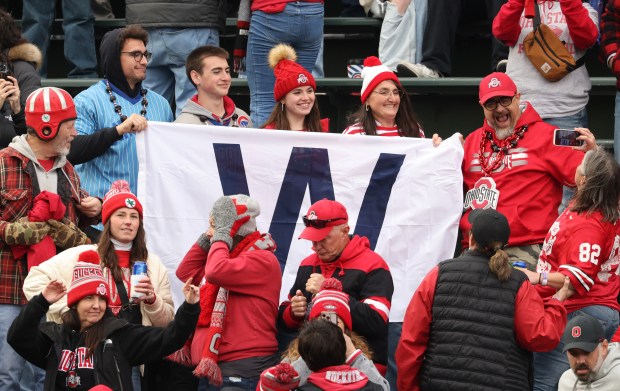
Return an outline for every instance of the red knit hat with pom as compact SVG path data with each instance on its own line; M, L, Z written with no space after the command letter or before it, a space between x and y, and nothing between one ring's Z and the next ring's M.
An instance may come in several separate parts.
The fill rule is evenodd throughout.
M142 206L136 196L132 193L128 182L124 180L118 180L112 183L110 190L105 195L102 206L102 223L105 224L113 212L123 207L137 210L141 219L143 218L143 211Z
M273 367L269 368L262 372L259 383L256 389L258 391L286 391L295 389L299 386L300 380L300 376L291 364L285 363L281 363Z
M269 64L274 70L275 77L274 92L274 97L276 101L280 100L293 89L304 86L310 86L316 90L316 83L314 78L310 72L296 62L297 57L295 51L290 45L280 44L270 50L269 55Z
M91 295L98 295L104 297L109 304L109 288L106 279L104 278L100 262L99 254L93 250L89 250L79 253L78 260L73 269L73 274L71 284L67 296L67 306L71 307L85 297Z
M335 278L326 278L323 282L319 291L312 300L313 305L308 318L313 319L320 317L323 312L329 312L336 313L337 316L340 317L348 330L352 330L352 319L349 304L349 295L343 292L342 283Z
M382 64L378 57L371 56L364 59L364 67L361 74L363 81L361 92L361 99L362 103L365 103L369 96L378 84L386 80L392 80L399 86L401 85L399 80L395 73L386 66Z

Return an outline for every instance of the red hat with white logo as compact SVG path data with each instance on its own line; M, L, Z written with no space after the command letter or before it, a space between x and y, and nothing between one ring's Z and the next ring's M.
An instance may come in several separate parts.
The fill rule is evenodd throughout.
M66 91L62 89L54 87L44 87L34 91L27 97L25 108L25 119L27 127L34 129L38 137L43 140L52 140L57 134L61 123L67 121L76 119L77 115L74 102L70 94Z
M295 51L291 46L284 44L279 44L270 50L268 59L270 67L274 70L275 77L274 92L274 97L276 101L280 101L283 97L295 88L306 86L310 86L316 90L316 83L312 73L296 62L297 56Z
M336 313L337 316L340 317L348 330L352 330L352 319L349 304L349 295L343 292L342 283L335 278L326 278L322 284L320 290L315 296L312 301L313 305L310 313L308 317L309 320L317 318L326 312Z
M302 232L298 239L306 239L315 242L321 241L327 236L334 226L339 226L348 222L348 215L345 207L339 202L326 199L323 199L311 205L306 215L302 218L306 227Z
M139 214L141 220L143 217L143 209L141 204L135 195L131 192L130 187L128 182L124 180L118 180L112 183L110 190L105 195L102 206L102 223L105 224L113 212L121 208L135 209Z
M393 80L397 86L401 85L399 80L395 73L389 68L381 63L381 61L376 56L369 56L364 61L364 67L361 74L363 81L361 92L361 100L364 104L377 85L386 80Z
M511 97L517 94L517 88L514 82L507 74L500 72L494 72L482 79L479 86L479 101L482 105L491 98L499 96L506 96Z
M109 287L101 269L99 254L93 250L89 250L79 253L78 260L73 269L73 274L71 284L67 294L67 306L70 307L77 303L86 296L97 295L104 297L109 304Z

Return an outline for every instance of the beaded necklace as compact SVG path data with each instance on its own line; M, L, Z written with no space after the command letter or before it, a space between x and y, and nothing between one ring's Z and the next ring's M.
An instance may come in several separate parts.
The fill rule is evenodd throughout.
M482 169L486 176L490 176L492 172L496 170L502 162L504 157L511 148L515 148L518 142L523 136L529 125L524 125L511 135L501 142L501 146L497 145L493 139L493 134L489 131L485 129L480 144L480 150L478 158ZM488 158L484 156L486 142L489 141L491 145L491 152ZM497 153L493 159L493 152Z
M108 80L105 78L106 90L110 97L110 101L114 106L114 110L119 116L123 123L127 118L127 116L123 115L121 106L116 103L116 98L112 91ZM140 114L144 117L146 116L147 112L148 101L146 97L147 90L141 87L140 93L142 97L141 104L142 102L142 108Z

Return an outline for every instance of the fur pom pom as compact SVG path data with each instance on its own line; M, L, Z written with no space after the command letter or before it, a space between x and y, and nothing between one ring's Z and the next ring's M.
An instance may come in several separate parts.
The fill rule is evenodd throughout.
M369 67L382 65L382 64L379 58L375 56L368 56L364 61L364 67Z
M88 250L79 254L78 259L79 262L91 263L92 264L99 265L100 263L100 259L99 255L96 251L92 250Z
M331 290L342 291L343 289L342 284L338 279L331 277L333 278L328 278L324 280L320 287L320 290Z
M284 44L279 44L271 49L269 53L268 60L270 66L273 70L281 60L286 59L292 61L296 61L297 57L295 50L291 46Z
M286 363L282 363L274 366L273 376L279 383L286 384L293 382L295 378L299 376L297 372L292 365Z

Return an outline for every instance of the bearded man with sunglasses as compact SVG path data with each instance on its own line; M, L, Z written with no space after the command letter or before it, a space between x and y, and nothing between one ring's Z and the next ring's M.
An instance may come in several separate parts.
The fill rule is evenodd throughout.
M280 327L288 331L298 330L302 326L310 311L308 304L319 290L324 279L332 277L341 281L344 292L350 296L349 306L352 318L352 330L366 339L373 354L372 358L380 373L385 376L386 371L388 338L388 321L394 287L389 267L380 255L370 249L369 240L365 237L349 235L348 216L346 208L340 202L324 199L313 204L303 218L305 228L299 238L312 241L313 254L304 259L299 266L295 282L289 293L288 299L281 304L278 319Z
M462 168L465 192L464 203L464 213L459 225L466 241L471 225L468 220L469 213L475 209L496 209L507 217L511 228L511 235L505 250L511 258L526 261L531 269L535 268L543 241L549 229L558 216L558 207L562 199L562 186L575 187L575 170L583 158L583 152L597 147L593 134L586 128L575 128L581 135L577 138L584 141L583 147L564 147L554 145L554 132L557 127L544 122L530 103L521 100L515 84L511 78L503 73L493 73L482 79L479 88L479 101L484 112L485 119L482 127L476 130L467 137L464 146L465 152ZM463 247L467 249L467 244L463 241Z
M110 31L104 35L100 45L101 63L104 79L77 95L75 101L78 118L75 125L78 135L74 140L68 159L75 165L84 187L92 195L103 198L115 180L126 180L130 185L132 193L137 194L137 179L138 165L135 138L135 133L147 129L147 120L154 121L171 122L173 118L171 109L167 100L160 95L143 87L142 82L146 76L146 65L152 55L146 49L148 34L140 25L128 25L128 26ZM92 231L93 238L97 236L97 231Z

